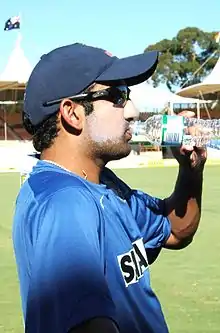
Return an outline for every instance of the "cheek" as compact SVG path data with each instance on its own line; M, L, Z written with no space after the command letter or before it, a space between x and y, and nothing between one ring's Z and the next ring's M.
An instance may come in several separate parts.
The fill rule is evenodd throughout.
M106 113L104 109L103 111L98 113L96 112L89 117L88 122L88 129L89 135L93 141L99 141L116 140L120 138L124 133L125 129L125 122L122 110L117 111L117 109L113 108L113 111L111 107L111 110L106 111Z

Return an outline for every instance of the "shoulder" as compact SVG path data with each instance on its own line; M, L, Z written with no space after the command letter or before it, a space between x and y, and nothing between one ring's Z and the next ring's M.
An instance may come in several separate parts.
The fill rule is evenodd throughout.
M51 196L61 196L66 194L64 193L80 193L79 189L84 190L83 192L86 192L86 187L83 181L79 178L74 176L74 175L62 172L57 172L53 170L48 170L37 173L31 174L27 181L27 186L33 194L36 199L38 199L41 197L48 198Z
M67 184L65 178L62 182L61 178L58 185L54 180L49 187L50 183L44 184L43 188L32 191L28 187L28 183L31 182L31 176L25 183L23 188L21 190L16 203L16 207L14 219L15 225L25 228L33 235L33 239L37 240L40 234L43 238L51 237L48 235L68 235L69 232L77 236L80 232L91 233L98 231L101 221L98 203L88 190L71 181ZM42 187L39 183L38 187Z
M60 186L56 188L52 193L51 190L49 196L47 196L47 201L49 206L53 205L57 207L59 208L57 209L68 207L68 210L71 212L78 207L80 211L86 214L88 213L88 209L94 208L96 207L96 203L95 199L92 194L86 187L80 186L79 185L81 184L74 183L72 184L63 184L66 186Z
M65 173L50 171L45 171L33 174L30 175L21 188L18 196L16 204L23 207L22 211L39 215L40 213L48 215L48 212L52 206L54 212L62 211L67 215L74 214L72 213L79 210L80 215L85 214L90 210L97 210L97 205L95 196L93 194L81 179L72 175Z
M97 230L100 224L100 216L98 206L98 204L91 195L89 191L80 187L66 186L58 190L50 195L42 206L41 210L42 210L44 218L49 219L49 223L53 226L59 224L62 220L62 229L66 226L66 230L72 229L77 230L77 228L92 230L91 229Z

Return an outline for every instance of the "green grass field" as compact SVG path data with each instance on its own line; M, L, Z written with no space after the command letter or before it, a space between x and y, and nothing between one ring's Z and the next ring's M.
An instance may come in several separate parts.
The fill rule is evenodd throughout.
M179 251L164 250L157 261L151 268L152 284L161 301L168 324L170 328L170 333L203 333L220 332L220 184L219 179L220 167L216 166L206 168L205 175L203 202L203 213L200 227L193 243L186 249ZM19 179L17 174L0 174L0 282L0 333L6 332L23 333L19 291L11 240L11 227L14 203L19 186ZM173 188L177 172L177 168L154 168L150 169L137 169L117 170L117 174L135 188L139 188L155 196L162 197L169 195Z

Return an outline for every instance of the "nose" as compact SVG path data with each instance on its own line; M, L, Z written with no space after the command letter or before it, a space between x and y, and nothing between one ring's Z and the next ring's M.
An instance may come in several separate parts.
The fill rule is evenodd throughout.
M127 119L133 119L131 120L139 118L139 112L137 108L136 108L131 100L128 100L124 108L124 117L127 121Z

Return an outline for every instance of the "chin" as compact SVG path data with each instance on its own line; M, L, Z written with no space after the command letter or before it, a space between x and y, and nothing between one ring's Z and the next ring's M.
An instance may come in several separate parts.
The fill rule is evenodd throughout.
M100 144L96 145L93 155L97 159L101 160L105 164L111 161L118 160L119 160L126 157L130 154L131 150L131 146L128 142L124 142L120 141L121 142L114 142L110 141L105 144Z
M121 147L116 151L109 155L109 161L118 160L119 160L126 157L130 154L131 150L131 146L129 144L123 147L123 148Z

